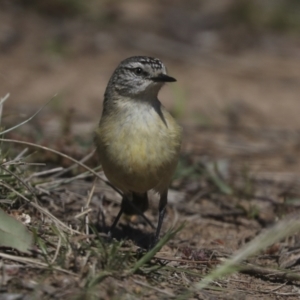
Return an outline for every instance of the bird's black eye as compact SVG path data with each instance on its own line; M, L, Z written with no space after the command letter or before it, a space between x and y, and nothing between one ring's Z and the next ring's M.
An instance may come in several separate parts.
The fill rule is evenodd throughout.
M143 72L142 68L138 67L139 68L135 68L134 71L136 75L141 75Z

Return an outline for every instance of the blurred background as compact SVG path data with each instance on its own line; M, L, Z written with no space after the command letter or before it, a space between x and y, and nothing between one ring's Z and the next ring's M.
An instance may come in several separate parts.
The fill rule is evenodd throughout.
M43 122L33 125L43 129L45 134L55 135L71 117L74 122L72 129L77 134L91 133L99 119L104 91L109 78L120 61L131 55L147 55L159 57L166 65L171 75L178 79L177 83L165 87L160 95L162 101L183 124L205 126L247 126L258 128L275 128L297 130L300 126L299 109L300 79L300 2L296 0L196 0L185 1L175 0L152 1L130 0L126 1L116 0L0 0L0 97L11 94L5 105L4 123L12 119L21 120L29 116L56 94L55 98L34 122Z

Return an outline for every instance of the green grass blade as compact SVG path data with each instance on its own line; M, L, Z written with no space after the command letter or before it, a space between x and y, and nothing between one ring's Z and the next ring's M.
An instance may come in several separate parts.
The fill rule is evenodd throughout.
M173 230L172 229L167 232L153 248L144 255L141 259L137 261L132 270L130 270L130 274L134 273L138 270L145 264L152 259L159 250L170 240L174 237L177 233L178 232L183 229L184 225L184 223L182 223L177 229Z
M246 245L240 250L230 259L213 271L212 273L205 277L198 283L195 286L198 291L205 288L213 281L224 276L229 275L238 270L237 265L247 258L266 248L276 242L286 237L299 231L300 229L300 222L297 218L293 218L292 219L290 215L288 220L288 218L280 222L270 229L256 237L256 238Z

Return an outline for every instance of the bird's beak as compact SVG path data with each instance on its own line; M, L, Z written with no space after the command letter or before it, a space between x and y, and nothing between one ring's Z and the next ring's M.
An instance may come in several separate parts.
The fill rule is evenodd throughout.
M151 77L151 80L155 82L173 82L177 81L176 79L165 74L159 74L159 75L155 77Z

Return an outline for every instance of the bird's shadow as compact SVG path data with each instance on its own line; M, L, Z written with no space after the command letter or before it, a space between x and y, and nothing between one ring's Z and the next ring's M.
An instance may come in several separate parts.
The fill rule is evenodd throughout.
M118 241L125 240L129 240L133 241L134 244L144 250L148 250L150 249L154 239L154 234L147 232L140 230L142 229L133 228L132 226L128 225L120 224L118 227L114 228L114 229L111 233L110 240L112 238L117 240ZM94 224L94 228L99 232L103 233L107 233L110 231L110 227L102 224L102 225L98 223L99 224Z

